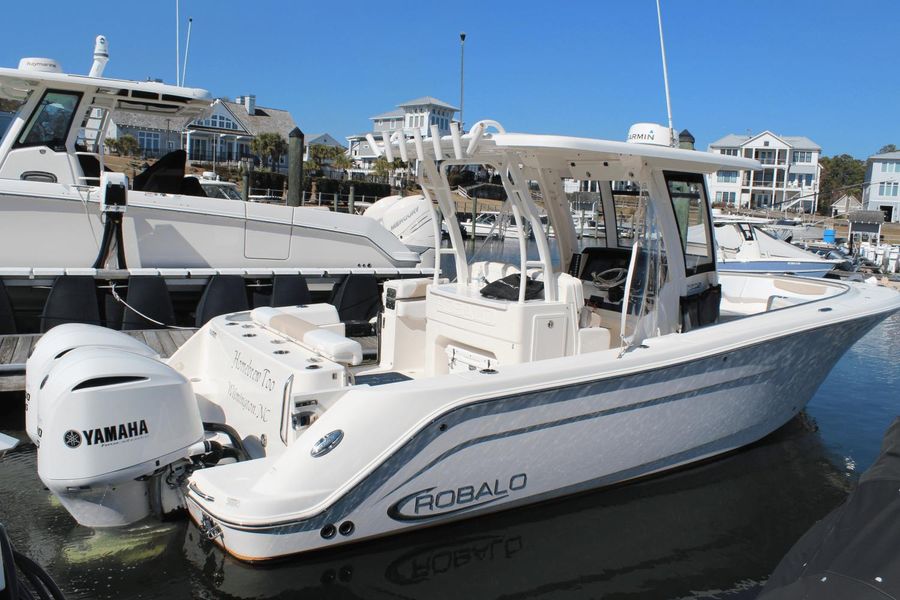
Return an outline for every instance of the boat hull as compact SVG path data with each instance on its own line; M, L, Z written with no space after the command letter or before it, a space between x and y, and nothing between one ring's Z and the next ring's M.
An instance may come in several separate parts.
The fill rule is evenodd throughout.
M414 267L422 261L420 255L406 246L372 219L310 208L130 191L122 228L127 266L131 268L230 268L253 267L330 268L399 268ZM103 231L96 191L86 192L60 184L8 181L3 184L11 189L0 192L0 267L90 267L96 259ZM35 193L34 186L45 186L44 193Z
M688 359L672 365L619 376L607 375L587 382L492 398L459 406L440 415L374 468L361 482L314 517L294 521L249 526L217 519L211 506L193 495L188 496L190 516L214 541L239 559L254 561L269 559L424 527L628 481L734 450L765 437L801 411L842 353L885 316L875 315L786 335L735 350ZM327 535L342 525L350 533Z

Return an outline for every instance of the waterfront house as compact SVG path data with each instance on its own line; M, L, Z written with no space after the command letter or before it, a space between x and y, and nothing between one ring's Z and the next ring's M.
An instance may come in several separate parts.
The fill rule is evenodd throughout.
M885 222L900 222L900 152L889 152L870 156L867 162L867 167L865 179L867 183L863 192L863 203L869 211L879 210L884 213Z
M372 131L348 136L349 147L348 154L354 162L354 172L370 173L377 155L370 147L366 139L367 133L372 133L377 142L381 142L383 132L393 133L398 130L404 130L408 138L412 136L412 131L417 128L423 137L430 136L430 125L437 125L440 135L450 135L450 125L459 109L448 103L431 96L424 96L397 105L397 109L370 117L372 124Z
M191 161L212 164L235 164L244 157L251 157L251 141L257 135L270 132L277 133L287 141L289 133L297 125L290 113L286 110L257 106L255 95L240 96L233 102L223 98L216 99L210 112L205 118L186 122L160 115L118 111L113 111L110 137L116 138L129 133L137 139L143 157L157 157L176 149L184 149ZM276 165L276 170L287 171L286 153Z
M721 170L709 176L710 195L714 203L737 207L758 208L770 208L778 210L800 210L813 213L817 207L821 170L819 163L821 148L809 138L801 136L781 136L768 131L753 135L742 135L730 134L708 145L710 152L756 159L762 164L762 169L755 171Z

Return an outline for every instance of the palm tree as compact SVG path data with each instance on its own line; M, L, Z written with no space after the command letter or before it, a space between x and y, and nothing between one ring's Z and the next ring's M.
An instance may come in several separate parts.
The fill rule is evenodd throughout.
M281 135L275 132L266 132L258 135L251 140L251 151L259 157L262 164L264 164L267 157L270 162L270 168L274 171L276 165L282 156L286 154L288 150L288 143Z
M335 168L343 170L347 170L353 168L353 162L350 158L346 153L341 151L336 154L333 160L333 164Z

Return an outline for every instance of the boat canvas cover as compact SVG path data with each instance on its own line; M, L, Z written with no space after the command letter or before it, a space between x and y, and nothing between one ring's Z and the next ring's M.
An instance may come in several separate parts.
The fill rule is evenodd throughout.
M792 600L809 599L834 600L852 598L857 600L900 599L900 504L900 418L896 418L887 431L879 457L860 479L858 487L842 505L816 524L802 537L782 560L757 600Z

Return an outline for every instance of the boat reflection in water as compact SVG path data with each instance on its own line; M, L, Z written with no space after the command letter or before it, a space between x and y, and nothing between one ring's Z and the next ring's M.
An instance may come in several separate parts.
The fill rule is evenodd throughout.
M201 580L223 598L277 598L300 593L304 597L355 598L487 598L526 596L617 597L653 598L704 597L711 592L725 593L724 598L753 597L781 557L808 526L828 512L846 496L849 479L829 462L817 433L801 416L761 442L726 458L642 482L457 523L264 566L249 566L235 561L210 544L198 544L199 530L189 527L183 549L188 560L202 572Z

